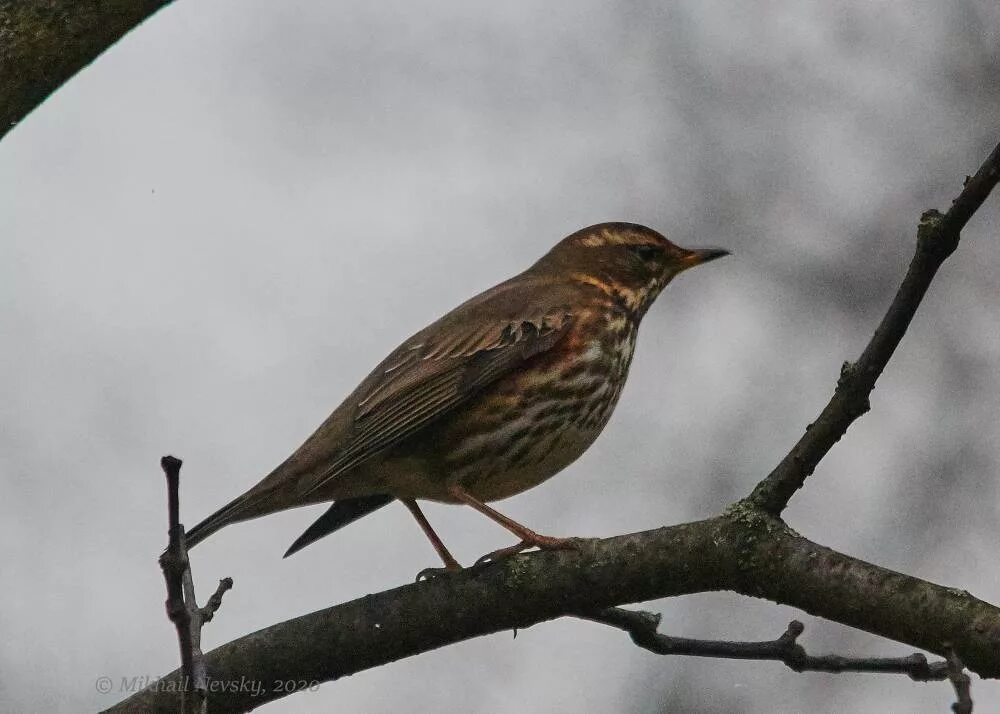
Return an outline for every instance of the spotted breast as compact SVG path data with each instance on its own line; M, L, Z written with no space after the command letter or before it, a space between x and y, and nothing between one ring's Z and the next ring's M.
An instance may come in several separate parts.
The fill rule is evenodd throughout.
M610 418L625 383L634 350L637 327L629 313L609 304L580 314L573 328L557 348L537 357L521 371L499 381L472 406L464 419L443 427L441 435L451 443L453 448L437 451L446 455L440 466L449 483L458 483L480 500L491 501L513 496L548 479L577 459L599 435Z

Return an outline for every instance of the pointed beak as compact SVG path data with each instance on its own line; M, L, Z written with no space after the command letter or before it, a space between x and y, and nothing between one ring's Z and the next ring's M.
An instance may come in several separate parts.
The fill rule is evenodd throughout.
M681 260L682 270L699 265L731 254L728 250L717 248L706 248L702 249L696 249L688 250L686 254Z

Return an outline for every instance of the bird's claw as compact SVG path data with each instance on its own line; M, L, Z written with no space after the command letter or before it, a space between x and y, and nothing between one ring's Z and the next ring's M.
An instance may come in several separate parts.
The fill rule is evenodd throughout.
M472 567L475 568L481 567L498 562L503 559L517 554L529 548L533 547L534 544L522 541L517 544L490 552L477 559Z
M480 567L495 563L534 547L545 550L579 549L584 539L578 538L556 538L544 536L540 536L530 541L523 540L514 545L491 552L481 557L474 563L473 568Z
M476 560L469 570L476 570L493 564L529 549L537 547L541 550L578 550L586 539L577 537L563 538L536 535L536 537L529 540L523 540L514 545L499 549L486 554ZM463 571L462 567L457 563L444 567L429 567L422 570L416 575L416 582L428 580L444 575Z
M430 580L448 574L456 573L461 571L461 567L456 568L452 567L429 567L420 571L414 581L418 583L425 580Z

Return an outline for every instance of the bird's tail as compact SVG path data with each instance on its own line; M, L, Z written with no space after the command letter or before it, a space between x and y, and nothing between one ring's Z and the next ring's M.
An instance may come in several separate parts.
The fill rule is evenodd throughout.
M287 557L319 539L369 514L391 502L394 498L385 494L372 496L341 499L334 502L327 511L308 528L289 548L283 557Z
M258 508L269 494L265 493L255 493L251 491L242 495L209 516L186 532L186 544L189 549L225 526L238 522L251 519L275 509L264 509Z

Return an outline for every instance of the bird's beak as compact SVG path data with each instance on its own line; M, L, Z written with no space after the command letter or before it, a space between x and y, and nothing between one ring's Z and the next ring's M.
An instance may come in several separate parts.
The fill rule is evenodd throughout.
M680 261L681 271L731 254L728 250L717 248L705 248L703 249L689 249Z

